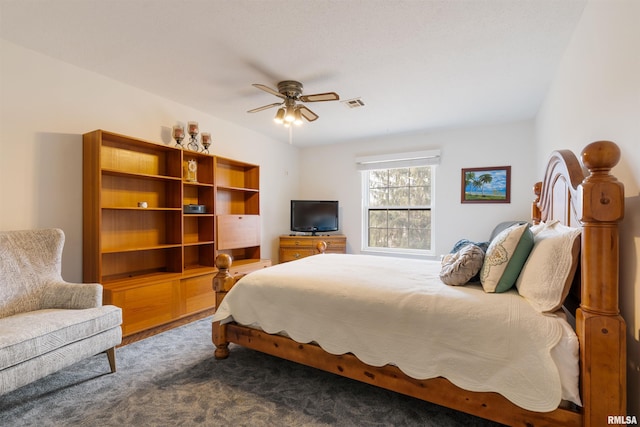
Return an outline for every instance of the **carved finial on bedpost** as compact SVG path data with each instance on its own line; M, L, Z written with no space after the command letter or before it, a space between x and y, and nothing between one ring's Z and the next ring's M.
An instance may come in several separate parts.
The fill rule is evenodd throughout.
M586 168L590 170L592 173L601 172L599 173L609 174L609 172L619 161L621 156L621 152L618 146L614 143L610 141L597 141L588 145L582 150L581 155L582 161ZM615 177L611 176L612 180L617 181Z
M316 248L317 250L320 254L324 254L327 248L327 244L325 241L321 241L316 244Z
M582 237L581 266L582 279L581 304L576 316L576 329L582 349L589 349L580 353L581 380L584 414L584 426L603 426L609 414L626 414L626 325L619 313L619 237L618 222L624 217L624 187L610 172L620 159L620 149L611 141L599 141L588 145L581 153L582 163L591 172L577 189L581 208Z
M539 206L540 199L542 187L542 182L538 182L534 185L533 189L535 197L532 203L532 207L531 216L533 224L539 224L541 220L541 212Z
M226 294L231 288L235 282L234 278L233 278L229 272L229 268L232 263L231 257L227 254L222 253L217 256L215 260L215 264L218 269L218 272L214 278L213 283L213 289L217 294L221 293ZM217 305L221 300L216 302Z
M215 260L215 264L218 269L218 273L214 276L212 285L216 298L216 308L218 307L228 292L234 284L235 280L228 271L232 263L231 257L227 254L222 253L217 256ZM215 321L212 325L212 340L216 348L214 355L216 359L226 359L229 355L228 342L226 338L226 327Z

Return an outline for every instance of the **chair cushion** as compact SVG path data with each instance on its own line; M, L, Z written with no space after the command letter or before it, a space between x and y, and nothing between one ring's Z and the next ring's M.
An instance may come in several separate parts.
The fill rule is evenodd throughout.
M47 309L18 314L0 319L0 370L17 364L65 346L72 342L76 342L98 334L106 330L120 326L122 322L122 312L119 307L108 305L103 307L77 310L55 309ZM105 350L101 348L94 351L98 353Z

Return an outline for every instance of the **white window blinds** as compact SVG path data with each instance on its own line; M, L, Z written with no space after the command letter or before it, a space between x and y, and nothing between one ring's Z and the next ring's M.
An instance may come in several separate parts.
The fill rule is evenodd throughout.
M388 169L411 167L432 165L436 165L440 163L440 150L428 150L424 151L420 151L401 153L386 154L370 156L364 156L356 157L357 170L365 170Z

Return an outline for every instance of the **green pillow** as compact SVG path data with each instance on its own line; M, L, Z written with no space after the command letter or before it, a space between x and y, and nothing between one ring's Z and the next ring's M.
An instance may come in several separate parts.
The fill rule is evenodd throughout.
M494 293L500 293L509 290L515 283L533 247L533 235L528 224L512 226L499 233L491 242L487 251L481 271L480 278L483 288L485 292Z

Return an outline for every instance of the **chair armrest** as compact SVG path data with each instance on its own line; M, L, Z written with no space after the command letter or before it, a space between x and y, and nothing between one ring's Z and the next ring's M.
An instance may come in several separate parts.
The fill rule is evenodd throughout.
M102 305L102 285L94 283L86 283L80 284L65 282L53 282L49 283L45 286L41 301L41 308L81 309L98 307Z

